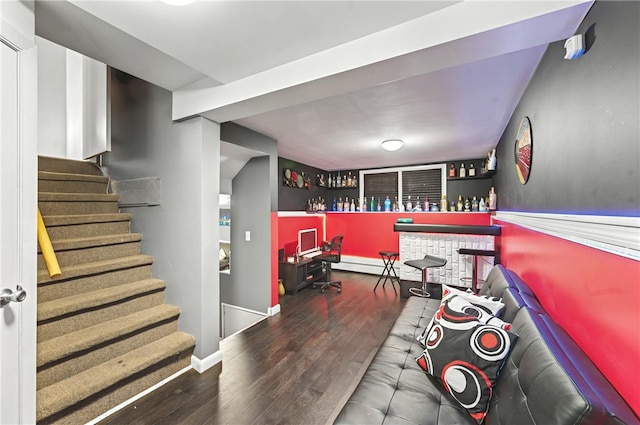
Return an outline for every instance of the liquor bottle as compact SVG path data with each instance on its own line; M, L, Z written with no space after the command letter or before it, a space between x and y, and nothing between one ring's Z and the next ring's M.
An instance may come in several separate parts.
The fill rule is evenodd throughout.
M354 199L352 198L350 206L350 210L351 212L355 212L356 211L356 207Z
M442 194L441 201L440 209L442 212L446 212L448 203L446 198L446 194Z
M331 188L332 186L332 177L330 173L328 174L327 187Z
M482 212L486 212L487 210L485 201L484 197L481 197L479 202L478 211Z
M347 175L343 176L342 181L342 187L346 187L347 185L347 176L345 176Z
M477 212L479 209L479 204L478 200L476 196L473 196L471 203L471 211Z
M462 178L466 177L466 169L464 163L462 163L460 167L459 173L459 177Z
M367 199L365 196L364 199L362 206L362 211L367 211L368 209Z
M359 197L357 203L356 207L356 211L358 212L362 211L361 203L361 199Z
M471 210L471 203L468 197L466 197L464 201L464 211L466 212L470 212Z
M497 195L495 191L494 187L491 187L491 191L489 193L489 210L492 211L497 209Z
M468 176L471 177L475 177L476 175L476 170L474 164L475 163L470 163L470 165L468 171Z
M410 195L409 194L408 199L406 206L406 211L410 212L411 210L412 212L412 204Z
M398 198L396 195L394 198L393 209L391 209L395 212L396 212L400 211L398 203Z
M382 211L382 206L380 200L380 198L378 198L376 209L378 212Z
M373 212L376 210L375 207L375 200L373 196L371 198L370 207L370 211Z
M345 200L343 206L343 211L348 212L350 209L350 205L348 197L345 197Z
M424 212L426 212L430 211L430 207L428 197L425 197L424 206Z
M494 148L489 154L487 169L490 171L494 171L496 169L497 161L496 153L496 149Z
M391 211L391 202L389 198L389 196L387 196L384 202L384 211L389 212Z
M336 185L334 186L339 187L341 187L341 182L342 184L340 172L338 172L336 179Z
M332 204L332 211L337 211L337 203L335 198L334 197Z
M352 187L355 188L357 187L357 177L354 173L354 176L352 178Z
M456 176L456 171L455 164L451 162L449 170L449 175L447 175L451 178L455 178Z
M339 197L339 198L337 206L337 210L339 211L343 211L343 204L342 197Z
M450 212L455 212L456 210L456 206L454 202L455 201L451 201L450 206Z
M347 185L347 187L351 187L352 185L352 179L351 172L349 172L347 179L346 187Z
M464 207L464 202L462 196L463 195L459 195L457 203L457 211L463 211Z

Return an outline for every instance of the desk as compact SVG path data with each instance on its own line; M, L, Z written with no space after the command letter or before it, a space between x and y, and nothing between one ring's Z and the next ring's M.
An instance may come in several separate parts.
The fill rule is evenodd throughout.
M296 295L298 291L315 282L320 281L326 278L326 274L323 269L321 261L310 258L303 258L294 262L279 261L279 279L282 279L286 292Z

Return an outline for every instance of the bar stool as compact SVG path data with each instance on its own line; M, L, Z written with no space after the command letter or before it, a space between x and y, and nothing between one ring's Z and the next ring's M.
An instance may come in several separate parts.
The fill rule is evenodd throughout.
M379 254L382 258L384 265L384 269L379 278L374 288L374 293L380 281L384 278L383 284L383 288L384 288L388 279L390 280L395 293L397 296L397 291L394 282L394 278L397 282L400 287L400 280L395 271L393 267L394 263L399 257L399 252L395 251L388 250L379 251Z
M465 277L461 278L461 281L467 281L470 279L472 283L472 290L474 294L478 294L478 282L485 282L482 280L478 279L478 266L478 256L486 256L495 257L496 253L496 250L487 250L464 248L458 248L457 252L462 255L469 255L473 256L472 267L472 277Z
M431 296L427 288L427 272L429 268L438 267L442 267L446 265L447 261L446 259L433 256L426 254L423 259L405 261L404 264L411 267L421 270L422 274L422 288L409 288L409 292L413 295L425 298Z

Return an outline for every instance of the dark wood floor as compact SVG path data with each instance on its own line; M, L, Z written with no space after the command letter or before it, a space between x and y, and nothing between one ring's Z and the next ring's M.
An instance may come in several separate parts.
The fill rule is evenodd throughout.
M343 280L343 290L340 295L332 288L321 294L318 289L306 288L295 295L280 297L281 313L260 322L249 329L221 341L222 363L202 374L191 370L120 411L101 421L99 425L116 424L192 425L207 424L322 424L331 423L349 396L397 317L405 301L395 294L390 284L373 291L378 276L334 271L333 278Z

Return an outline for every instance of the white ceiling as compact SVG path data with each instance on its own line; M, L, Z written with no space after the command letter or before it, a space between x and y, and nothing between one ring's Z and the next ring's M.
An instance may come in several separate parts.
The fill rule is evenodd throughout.
M482 157L495 146L548 44L571 37L590 7L593 1L470 0L466 1L203 1L180 7L149 0L123 1L80 1L36 0L36 34L174 92L173 119L184 119L198 114L218 122L234 121L278 140L278 155L326 170L372 168ZM380 141L390 138L402 138L406 145L395 153L381 151Z

